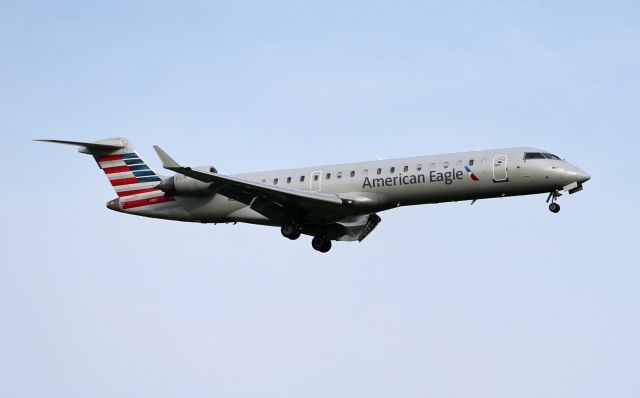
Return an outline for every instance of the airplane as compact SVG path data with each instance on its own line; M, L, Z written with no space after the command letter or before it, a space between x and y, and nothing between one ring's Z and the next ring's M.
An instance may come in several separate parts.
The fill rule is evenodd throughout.
M561 210L557 201L564 191L573 194L583 190L583 184L592 178L589 174L559 157L541 149L525 147L488 150L324 166L258 172L232 175L220 174L214 166L188 167L179 164L158 146L154 148L165 169L175 172L174 176L164 177L154 171L144 162L128 139L120 137L90 142L83 142L45 139L37 141L78 146L81 153L92 155L119 197L107 203L107 209L128 214L160 219L202 223L246 223L278 227L285 238L295 240L304 234L312 237L312 248L321 253L329 253L333 241L363 241L382 221L377 213L403 206L468 201L472 204L481 199L498 198L546 193L550 212L557 213Z

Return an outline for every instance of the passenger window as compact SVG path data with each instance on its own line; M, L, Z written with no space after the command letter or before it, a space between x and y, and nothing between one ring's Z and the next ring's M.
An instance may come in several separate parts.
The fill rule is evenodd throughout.
M326 173L326 178L328 181L331 177L331 173Z
M472 160L469 160L469 166L473 166L474 164L474 159L470 159Z
M422 164L418 164L417 167L417 171L421 171L422 169Z
M278 184L278 178L276 178L273 180L273 184L276 185Z
M301 176L300 178L300 182L304 182L305 180L305 176Z
M409 166L404 166L404 172L408 172L409 170Z
M395 167L391 167L390 172L391 174L395 173L395 169L397 169Z
M292 177L288 177L287 180L287 184L290 184L292 180Z
M338 172L337 175L337 179L341 179L342 177L342 172Z
M351 171L350 175L351 177L355 177L356 172L355 171Z
M445 169L449 167L449 162L444 162L444 167Z
M379 176L382 172L382 169L380 168L377 169L377 173Z

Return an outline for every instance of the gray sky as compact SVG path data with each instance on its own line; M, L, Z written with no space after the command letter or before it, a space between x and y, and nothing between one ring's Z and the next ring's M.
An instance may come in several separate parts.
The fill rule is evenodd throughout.
M634 162L639 148L640 52L640 7L637 2L364 2L206 2L117 1L0 2L0 130L3 140L2 228L0 278L0 397L426 397L637 397L640 392L640 273L637 256L638 196ZM329 255L317 255L306 240L287 242L276 229L253 226L205 226L144 219L110 212L104 204L115 196L93 160L68 148L30 142L35 138L94 140L112 136L128 136L153 168L161 169L150 146L160 144L179 160L192 165L211 164L228 173L520 145L542 146L593 174L583 193L561 198L562 213L551 215L542 196L407 208L382 213L382 225L362 244L337 244Z

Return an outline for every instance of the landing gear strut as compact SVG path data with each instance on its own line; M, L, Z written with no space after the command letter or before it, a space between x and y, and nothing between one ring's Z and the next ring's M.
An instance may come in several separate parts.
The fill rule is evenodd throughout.
M332 243L330 239L323 235L318 235L313 238L312 243L312 247L317 251L322 252L320 253L325 253L329 252L332 246Z
M547 198L547 203L551 202L549 205L549 210L553 213L559 213L561 208L559 204L557 203L556 202L558 198L563 195L558 191L554 191L549 194L548 200Z
M281 227L281 232L283 236L291 240L296 240L301 236L302 230L302 229L300 225L292 224L285 224L285 225Z

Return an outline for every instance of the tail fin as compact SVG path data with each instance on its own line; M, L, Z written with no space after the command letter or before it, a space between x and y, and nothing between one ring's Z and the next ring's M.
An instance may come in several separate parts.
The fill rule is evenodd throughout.
M35 140L39 141L79 146L79 152L92 155L107 177L110 183L119 197L124 197L158 191L155 187L161 182L161 178L142 160L131 143L125 138L111 138L92 143L56 140Z

